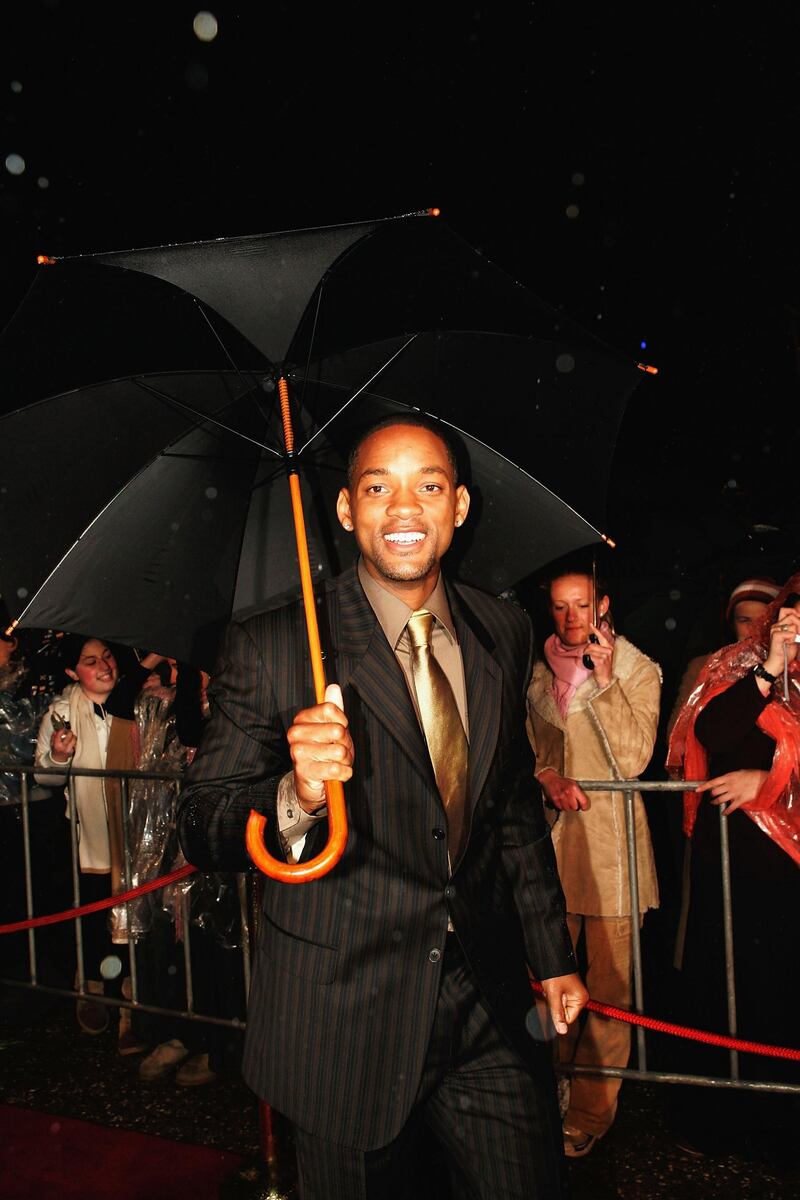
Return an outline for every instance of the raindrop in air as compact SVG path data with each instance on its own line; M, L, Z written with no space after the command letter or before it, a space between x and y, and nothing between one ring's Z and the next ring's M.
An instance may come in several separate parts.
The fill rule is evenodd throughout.
M213 486L209 486L205 491L205 496L209 499L214 499L217 497L218 493L217 489Z
M22 93L23 87L21 82L17 80L12 80L10 86L11 90L16 94Z
M571 177L571 182L576 186L583 186L585 179L585 175L581 172L574 172Z
M668 631L672 631L676 629L677 625L677 622L674 618L670 617L665 620L665 627Z
M48 188L50 182L48 178L43 176L39 176L37 180L37 186L43 190Z
M108 955L100 962L100 972L103 979L110 980L118 978L122 972L122 963L120 958L115 955Z
M195 16L193 20L193 31L198 40L205 42L210 42L214 40L218 33L218 22L215 16L210 11L201 10Z
M26 168L25 159L20 155L15 153L11 153L6 156L5 163L6 169L10 174L19 176L23 174Z
M681 592L678 588L674 588L670 590L669 595L670 600L677 601L681 599Z
M569 373L574 370L576 364L573 356L568 353L561 353L556 359L555 365L558 372L564 374Z
M569 204L566 208L565 213L568 219L572 220L576 219L579 215L580 210L578 205L573 204Z

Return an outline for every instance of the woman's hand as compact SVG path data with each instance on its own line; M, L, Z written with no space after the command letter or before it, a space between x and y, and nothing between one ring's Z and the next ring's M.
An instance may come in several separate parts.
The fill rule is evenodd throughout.
M796 639L800 638L800 615L796 608L781 607L776 623L771 627L769 648L767 658L764 664L765 669L773 675L780 675L784 666L784 653L789 664L795 661L800 645Z
M66 764L74 754L77 743L77 737L73 731L60 728L54 728L50 740L50 756L53 761L60 764Z
M552 768L547 767L537 777L546 799L552 806L560 811L584 811L589 809L590 805L589 799L575 780L562 776Z
M598 639L597 643L593 642L587 645L586 651L590 656L594 664L594 677L599 688L606 688L611 682L613 674L613 644L598 626L590 624L590 630Z
M768 775L767 771L752 769L740 769L708 780L697 788L697 792L711 792L710 803L717 805L725 805L725 816L743 806L747 806L755 800Z

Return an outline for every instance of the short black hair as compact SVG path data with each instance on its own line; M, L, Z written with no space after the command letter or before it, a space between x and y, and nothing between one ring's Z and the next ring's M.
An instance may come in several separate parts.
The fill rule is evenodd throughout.
M58 641L58 656L61 667L65 670L75 670L85 645L89 640L98 640L111 649L106 639L94 634L65 633Z
M346 472L347 487L352 488L355 465L360 450L365 441L374 434L397 425L424 428L440 439L445 447L449 461L453 471L454 483L458 483L459 474L455 443L446 426L437 419L421 412L404 412L384 417L364 429L352 445L348 456Z

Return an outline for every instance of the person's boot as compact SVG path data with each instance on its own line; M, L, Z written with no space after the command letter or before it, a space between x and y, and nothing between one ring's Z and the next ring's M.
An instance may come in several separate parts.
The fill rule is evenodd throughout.
M102 1033L108 1028L109 1022L108 1006L81 996L77 1001L76 1010L76 1016L81 1029L89 1035L97 1035ZM88 993L96 995L104 995L104 985L102 981L94 980L85 980L85 988Z
M118 1043L118 1051L120 1055L125 1056L141 1053L146 1049L146 1045L143 1041L134 1031L132 1023L132 1014L130 1008L120 1007L119 1012ZM126 977L123 981L121 990L123 998L129 1001L132 997L130 977Z

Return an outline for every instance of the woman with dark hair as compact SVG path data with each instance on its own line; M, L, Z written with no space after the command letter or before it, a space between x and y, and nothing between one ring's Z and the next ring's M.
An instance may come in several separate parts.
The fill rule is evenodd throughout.
M65 785L71 768L102 769L131 769L134 764L130 720L113 714L115 697L119 698L120 678L116 657L106 641L92 636L65 634L61 644L61 662L70 684L51 703L40 723L34 764L40 768L64 768L64 775L36 774L36 782L51 787ZM95 776L74 776L81 904L90 903L110 896L115 881L121 877L119 783ZM98 995L104 992L101 962L114 953L108 926L108 912L101 910L82 919L83 962L88 993ZM107 1006L83 998L78 1002L77 1017L83 1031L92 1034L102 1033L110 1023ZM125 689L138 689L161 655L149 655L125 677Z
M727 1027L723 917L720 872L720 806L724 806L729 848L733 916L737 1027L739 1037L779 1045L797 1044L793 999L800 981L798 953L791 918L797 907L800 851L800 573L789 579L767 610L754 636L712 654L676 721L670 740L667 767L674 776L708 781L684 797L684 831L692 845L688 906L680 970L686 1022L720 1033ZM712 1103L704 1089L680 1089L675 1124L679 1142L706 1150L748 1149L771 1160L797 1159L795 1135L799 1113L796 1098L755 1092L716 1092ZM726 1052L694 1045L684 1048L687 1071L720 1076L729 1073ZM786 1061L743 1054L739 1070L745 1079L789 1079Z

